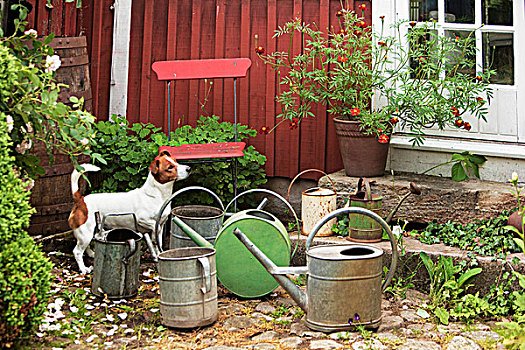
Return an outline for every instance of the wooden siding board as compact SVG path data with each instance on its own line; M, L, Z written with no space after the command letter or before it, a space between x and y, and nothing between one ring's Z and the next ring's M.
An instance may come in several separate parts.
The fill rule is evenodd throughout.
M177 29L178 11L177 0L169 0L168 5L168 12L167 27L166 42L167 45L166 50L166 60L175 60L177 53L177 48L176 44L177 38ZM173 96L173 91L174 83L170 87L170 96L168 96L168 92L165 81L163 85L165 89L165 101L170 100L170 111L171 123L173 120L173 116L175 112ZM163 129L168 133L172 130L174 130L172 123L171 126L171 130L168 130L168 105L169 104L165 103L164 120L164 125Z
M251 33L250 29L251 15L250 8L251 0L242 0L241 9L241 20L240 41L241 39L240 48L240 57L249 57L250 53L250 49ZM248 113L250 100L249 97L249 77L238 79L238 86L239 90L238 97L238 122L244 125L249 125L250 122Z
M265 114L265 126L273 128L276 123L276 105L275 98L277 81L275 72L271 69L270 65L266 65L266 77ZM261 33L260 38L266 42L267 52L274 52L277 48L276 40L273 39L273 31L277 26L277 4L276 0L268 0L267 13L267 25L264 32L262 30ZM273 132L265 137L265 147L263 151L267 158L267 161L265 165L265 171L268 176L276 176L275 161L275 152L276 132Z
M138 122L140 121L140 104L142 80L142 53L143 49L144 15L145 4L144 1L133 1L132 6L131 22L130 41L130 51L128 89L128 98L126 116L127 120L131 123Z
M31 11L28 14L27 20L28 22L28 27L37 30L36 15L38 9L37 6L38 6L37 1L38 0L28 0L28 2L32 7Z
M152 46L154 17L154 0L146 0L144 8L144 24L143 41L142 60L140 98L140 116L139 120L144 123L149 122L150 120L150 110L149 110L151 98L150 89L153 74L151 70L152 58Z
M77 17L78 11L76 7L76 2L65 3L64 12L64 35L69 36L77 36L79 32L77 29Z
M62 0L53 0L52 3L53 7L50 12L51 17L50 20L50 32L56 33L55 34L55 36L63 36L62 23L63 25L63 7L65 3L62 2Z
M36 29L39 35L46 35L46 36L50 33L49 28L49 11L50 11L46 6L46 1L42 0L39 0L38 6L36 7L37 13L37 27Z
M224 58L225 46L225 24L226 8L228 4L226 0L217 0L217 6L215 24L215 58ZM223 115L223 97L224 93L223 89L224 85L224 79L214 79L214 85L212 90L213 106L213 113L216 115Z
M200 59L200 53L202 13L202 0L193 0L192 22L190 59ZM187 119L188 123L195 125L197 118L198 120L197 114L199 111L198 97L199 98L199 80L191 80L189 84L189 102L190 102Z

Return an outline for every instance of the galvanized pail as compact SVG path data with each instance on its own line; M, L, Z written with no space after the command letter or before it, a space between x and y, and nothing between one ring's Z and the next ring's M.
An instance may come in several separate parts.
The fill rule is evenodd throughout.
M349 216L349 222L348 226L349 232L348 238L350 241L368 243L382 241L383 230L381 226L378 222L367 216L351 213ZM382 207L382 197L371 193L370 184L366 178L359 178L357 193L350 196L349 203L350 207L360 207L371 211L382 217L383 212ZM361 189L364 183L364 191Z
M108 232L104 238L95 238L95 250L94 267L92 281L92 293L98 296L105 296L118 299L135 296L138 292L141 244L142 238L138 233L128 229L115 229Z
M218 208L202 205L185 205L174 208L171 212L172 215L178 217L189 226L212 244L214 244L216 236L221 226L224 214L224 211ZM196 243L186 234L182 230L178 225L172 223L169 248L172 249L187 247L197 247Z
M308 172L319 172L327 176L332 185L332 189L316 187L303 191L301 198L301 218L302 224L301 233L304 235L309 235L312 229L320 219L337 208L336 197L337 199L337 193L332 179L323 171L316 169L307 169L296 175L289 185L287 195L287 201L289 201L290 191L291 188L296 179ZM328 236L333 235L332 227L336 222L336 218L335 218L324 225L317 234L317 236Z
M160 253L158 266L160 282L160 305L161 323L169 327L184 328L194 328L208 325L216 321L218 317L217 300L217 286L215 256L215 249L203 247L188 247L170 250Z

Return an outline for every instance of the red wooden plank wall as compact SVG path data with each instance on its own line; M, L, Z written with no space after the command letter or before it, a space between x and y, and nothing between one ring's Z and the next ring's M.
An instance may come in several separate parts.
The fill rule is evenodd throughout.
M277 78L273 71L258 58L254 51L254 35L259 34L259 44L269 51L288 49L288 42L272 38L275 30L293 17L299 15L307 22L315 22L322 28L339 25L335 14L340 8L341 0L133 0L130 51L127 118L132 122L150 122L167 130L167 94L165 82L158 81L150 66L153 62L161 60L248 57L253 61L247 77L238 79L237 91L238 117L241 123L258 130L263 126L273 126L276 122L275 115L279 114L280 107L275 101ZM113 0L84 0L82 9L78 10L62 0L53 0L54 9L45 9L45 0L32 0L36 5L32 18L33 27L43 34L54 30L58 36L87 35L90 54L94 112L99 119L106 119L108 115L113 19L111 8ZM304 121L299 129L292 130L284 123L269 135L258 135L249 142L268 158L266 170L268 176L294 177L301 170L315 168L331 172L342 168L334 126L324 107L320 106L315 111L317 118ZM203 81L180 81L171 83L172 128L185 124L194 124L201 113L201 106L209 86ZM233 79L215 79L205 107L205 113L220 115L223 120L233 122ZM364 1L347 0L351 9L363 3L371 8L370 0ZM293 45L293 52L300 52L301 48L299 41ZM371 23L371 14L367 10L367 22Z
M107 119L109 104L109 95L113 25L112 0L82 0L82 8L76 9L76 2L65 2L65 0L52 0L53 9L46 7L46 0L27 0L34 6L28 17L29 27L37 30L38 35L47 35L54 32L56 37L69 36L87 36L88 50L90 57L90 67L91 85L93 93L93 113L100 119Z

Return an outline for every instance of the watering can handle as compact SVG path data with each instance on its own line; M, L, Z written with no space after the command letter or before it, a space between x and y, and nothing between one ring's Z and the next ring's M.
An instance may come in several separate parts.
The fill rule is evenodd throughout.
M302 175L308 172L319 172L325 175L329 180L332 186L334 192L337 196L337 193L335 185L331 178L330 178L328 174L327 175L324 171L317 169L306 169L295 176L288 187L286 200L289 201L289 197L291 188L296 179L297 179Z
M122 260L126 265L130 257L132 257L135 253L137 249L137 245L135 239L129 239L127 241L130 251L130 253L126 256Z
M162 232L158 232L159 230L159 226L162 214L166 208L172 201L174 199L179 195L185 192L192 190L199 190L204 191L210 194L219 204L222 211L225 212L225 209L223 204L219 197L215 193L208 189L200 186L191 186L179 190L172 194L171 197L166 200L163 204L157 216L153 233L153 237L157 239L158 248L162 251Z
M104 223L107 217L114 216L119 216L132 215L134 220L135 230L136 234L137 233L139 232L138 227L137 219L135 213L114 213L112 214L108 214L104 215L100 224L99 229L99 233L101 233L104 227Z
M388 224L377 214L367 209L358 207L344 207L336 210L326 215L318 221L312 230L307 239L305 247L307 253L315 236L322 226L334 217L344 214L352 213L365 215L373 219L380 224L388 235L391 244L392 252L392 259L387 276L382 286L382 292L386 289L390 283L397 267L398 258L397 241Z
M298 216L296 215L295 211L288 201L278 194L272 191L264 189L252 189L244 192L243 192L232 199L227 205L225 211L230 207L229 206L233 203L240 197L250 193L259 192L269 194L274 196L281 200L287 207L290 211L295 219L298 230L298 236L297 240L296 245L291 255L290 259L292 259L296 252L299 244L300 239L300 235L299 230L300 229Z
M362 184L363 182L365 186L365 199L369 201L373 200L372 199L372 196L370 184L368 180L365 178L363 177L359 179L358 184L357 193L361 192Z
M198 257L197 259L201 265L203 269L204 274L203 279L203 285L201 288L202 293L204 294L208 293L211 289L211 272L209 259L205 257Z

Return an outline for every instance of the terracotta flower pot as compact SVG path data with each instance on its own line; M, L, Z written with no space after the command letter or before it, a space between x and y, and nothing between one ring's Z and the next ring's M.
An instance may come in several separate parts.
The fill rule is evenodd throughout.
M386 163L389 147L389 143L379 143L375 135L366 135L360 131L360 122L343 120L338 118L333 118L334 123L339 142L340 150L345 170L346 176L359 177L384 176Z

